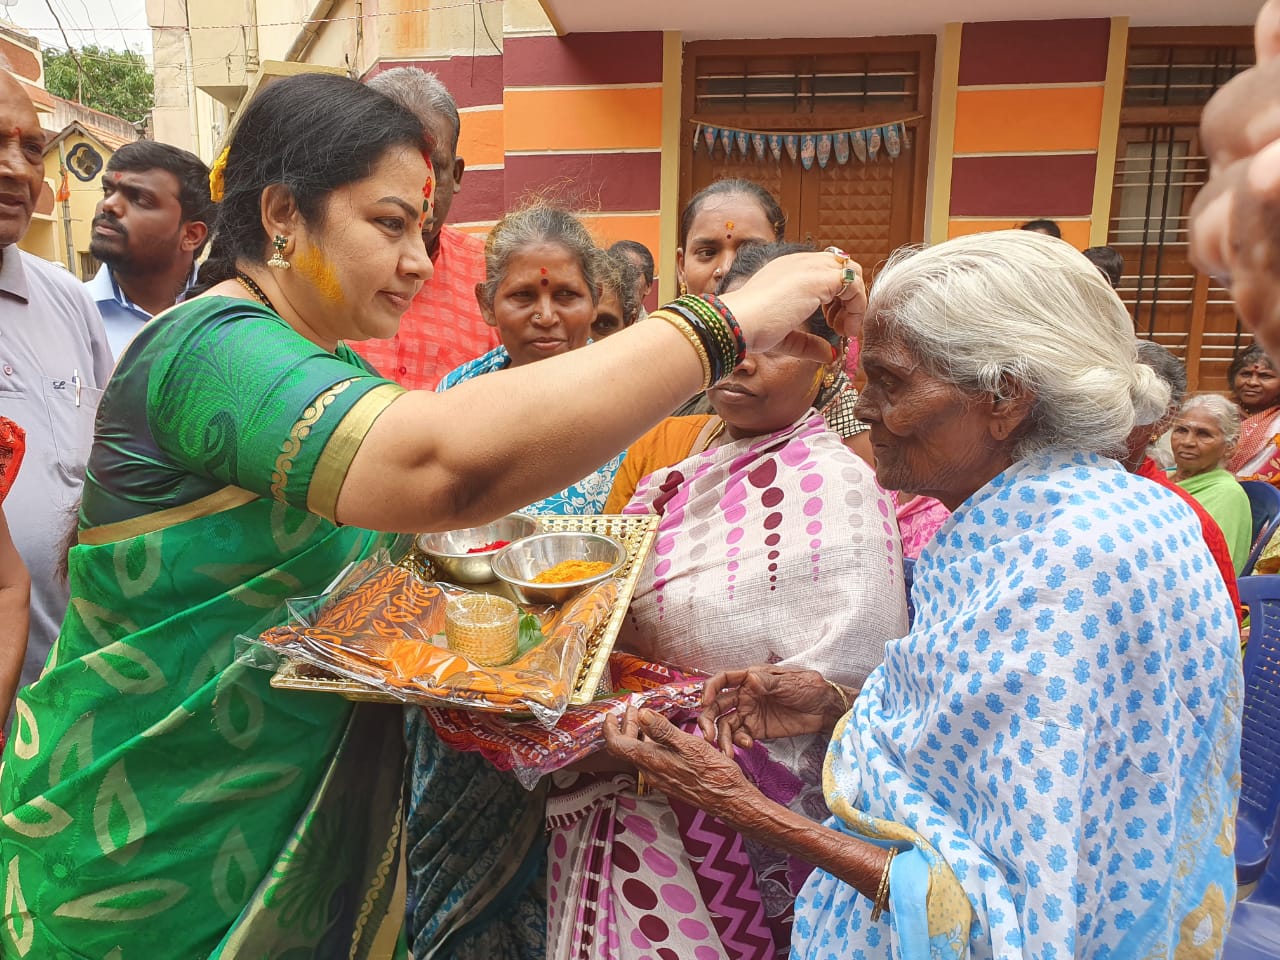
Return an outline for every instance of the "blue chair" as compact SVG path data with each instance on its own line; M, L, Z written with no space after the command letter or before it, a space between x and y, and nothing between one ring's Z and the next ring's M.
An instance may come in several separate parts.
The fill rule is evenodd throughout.
M1250 612L1250 635L1244 659L1244 700L1242 722L1241 762L1242 785L1237 821L1236 853L1237 877L1240 883L1252 883L1262 874L1274 836L1274 826L1280 814L1280 575L1242 577L1238 582L1241 599Z
M1254 891L1235 906L1223 951L1222 960L1280 960L1280 856L1273 856ZM1273 827L1280 831L1280 818Z
M1252 520L1252 530L1251 549L1246 563L1240 574L1244 576L1250 575L1262 552L1280 527L1280 490L1269 483L1258 481L1245 481L1240 484L1250 501Z

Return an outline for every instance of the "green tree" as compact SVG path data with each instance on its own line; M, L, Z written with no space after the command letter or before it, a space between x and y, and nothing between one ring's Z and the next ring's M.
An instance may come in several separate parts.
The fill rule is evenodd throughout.
M142 54L127 50L123 51L86 44L77 50L75 56L65 50L44 48L43 57L46 89L58 96L136 123L146 119L154 105L154 79Z

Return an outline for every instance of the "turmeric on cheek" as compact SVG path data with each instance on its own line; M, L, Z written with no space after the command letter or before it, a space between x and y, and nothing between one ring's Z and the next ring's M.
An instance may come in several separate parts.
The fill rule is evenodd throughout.
M331 303L340 304L343 300L343 293L333 264L316 247L308 247L296 254L292 262L293 267L313 284L322 297Z

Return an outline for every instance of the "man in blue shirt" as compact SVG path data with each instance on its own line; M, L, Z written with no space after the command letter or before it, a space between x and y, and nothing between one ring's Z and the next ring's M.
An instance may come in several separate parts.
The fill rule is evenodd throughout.
M206 243L213 215L207 168L194 154L173 146L152 141L140 141L123 146L112 156L102 177L104 195L93 218L90 251L104 265L86 285L101 314L113 356L118 357L136 333L154 315L174 304L191 285L195 263Z

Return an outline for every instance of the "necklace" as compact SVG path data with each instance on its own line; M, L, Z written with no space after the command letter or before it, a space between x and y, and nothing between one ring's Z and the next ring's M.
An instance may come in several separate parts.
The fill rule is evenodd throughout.
M251 294L265 306L274 312L279 313L259 285L251 278L243 272L237 271L235 279Z
M704 442L699 452L704 452L710 448L725 430L727 424L722 418L708 436Z

